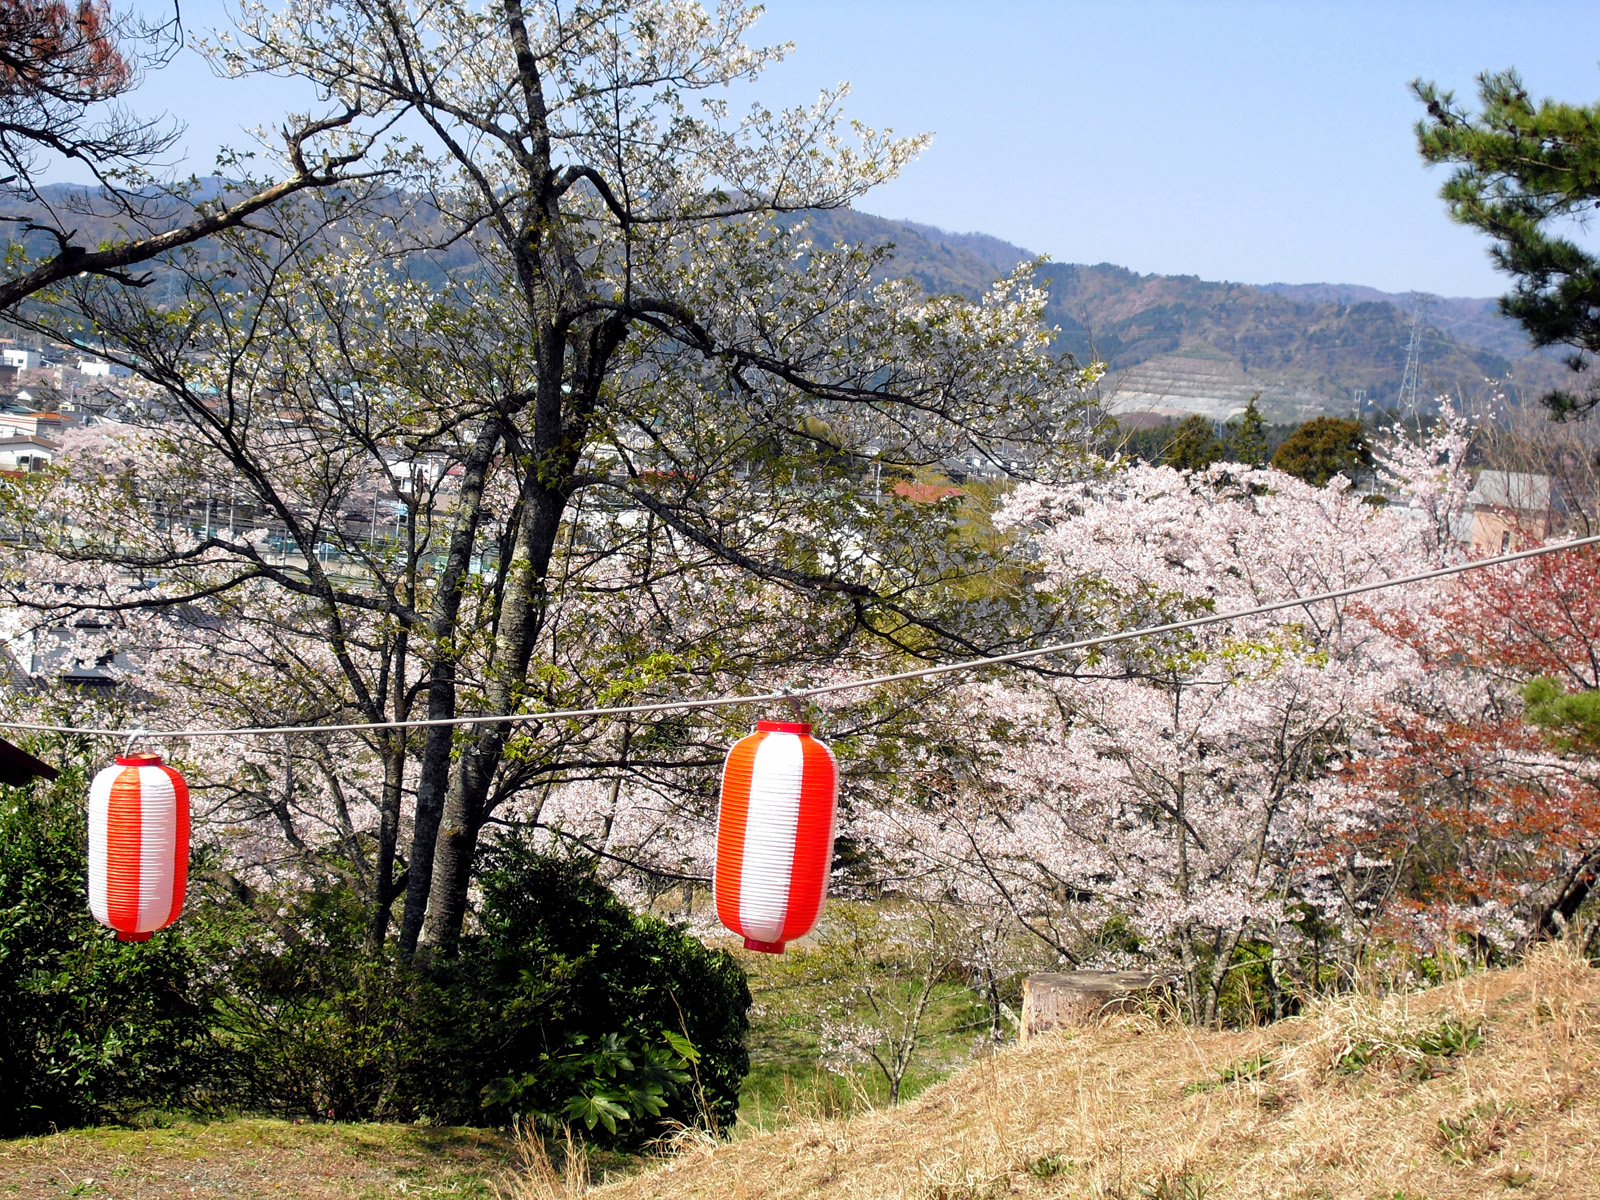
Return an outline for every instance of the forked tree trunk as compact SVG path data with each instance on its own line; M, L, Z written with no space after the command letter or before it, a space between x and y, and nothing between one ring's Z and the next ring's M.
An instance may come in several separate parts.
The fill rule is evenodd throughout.
M475 728L453 765L434 850L431 884L421 942L427 953L453 953L461 932L479 834L488 816L488 796L512 730L509 723L494 723ZM490 713L512 713L523 698L532 653L542 626L547 598L546 580L566 501L564 494L535 486L527 496L501 610L486 701Z

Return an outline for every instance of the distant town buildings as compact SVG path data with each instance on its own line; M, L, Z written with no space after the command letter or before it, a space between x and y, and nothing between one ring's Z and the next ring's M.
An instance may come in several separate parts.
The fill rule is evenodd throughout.
M13 340L0 338L0 472L28 472L50 464L60 448L63 432L77 425L119 424L139 409L150 389L144 382L131 378L129 370L98 357L86 356L66 344L44 347L20 345Z
M58 412L44 412L19 408L10 410L0 408L0 437L54 437L58 439L62 431L78 423L71 415L65 415Z

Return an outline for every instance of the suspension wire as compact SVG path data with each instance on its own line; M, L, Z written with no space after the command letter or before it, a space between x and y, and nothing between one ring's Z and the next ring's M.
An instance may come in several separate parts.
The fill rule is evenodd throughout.
M598 717L635 716L742 705L772 705L845 692L1080 651L1158 635L1189 630L1522 561L1600 543L1599 534L1396 577L1392 577L1255 606L981 658L808 687L785 687L775 692L665 701L630 705L402 721L196 729L92 728L0 720L0 729L127 738L205 738L422 729L439 726L471 726Z

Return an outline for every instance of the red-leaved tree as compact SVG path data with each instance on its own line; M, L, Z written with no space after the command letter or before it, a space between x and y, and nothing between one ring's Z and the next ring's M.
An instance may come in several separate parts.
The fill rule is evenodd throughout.
M1467 574L1427 606L1384 613L1373 620L1415 647L1428 667L1422 684L1380 714L1380 731L1330 793L1329 819L1350 831L1329 844L1342 846L1344 884L1353 902L1360 896L1382 926L1404 928L1427 944L1468 932L1489 944L1514 946L1562 932L1593 895L1600 866L1600 758L1581 721L1539 702L1539 697L1592 698L1600 684L1600 556L1585 548ZM1369 819L1351 820L1357 808Z

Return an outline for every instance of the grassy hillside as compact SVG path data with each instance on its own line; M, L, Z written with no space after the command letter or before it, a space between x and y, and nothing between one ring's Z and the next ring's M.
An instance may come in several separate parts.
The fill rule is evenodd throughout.
M1450 1200L1485 1197L1591 1200L1600 1193L1600 973L1561 951L1546 951L1520 969L1486 973L1385 1002L1358 997L1325 1004L1312 1015L1244 1033L1204 1033L1144 1017L1118 1019L1095 1029L1051 1035L974 1064L905 1105L843 1121L800 1117L785 1130L698 1149L600 1192L614 1200L701 1197L753 1200L810 1197L975 1200L1015 1195L1131 1200Z

